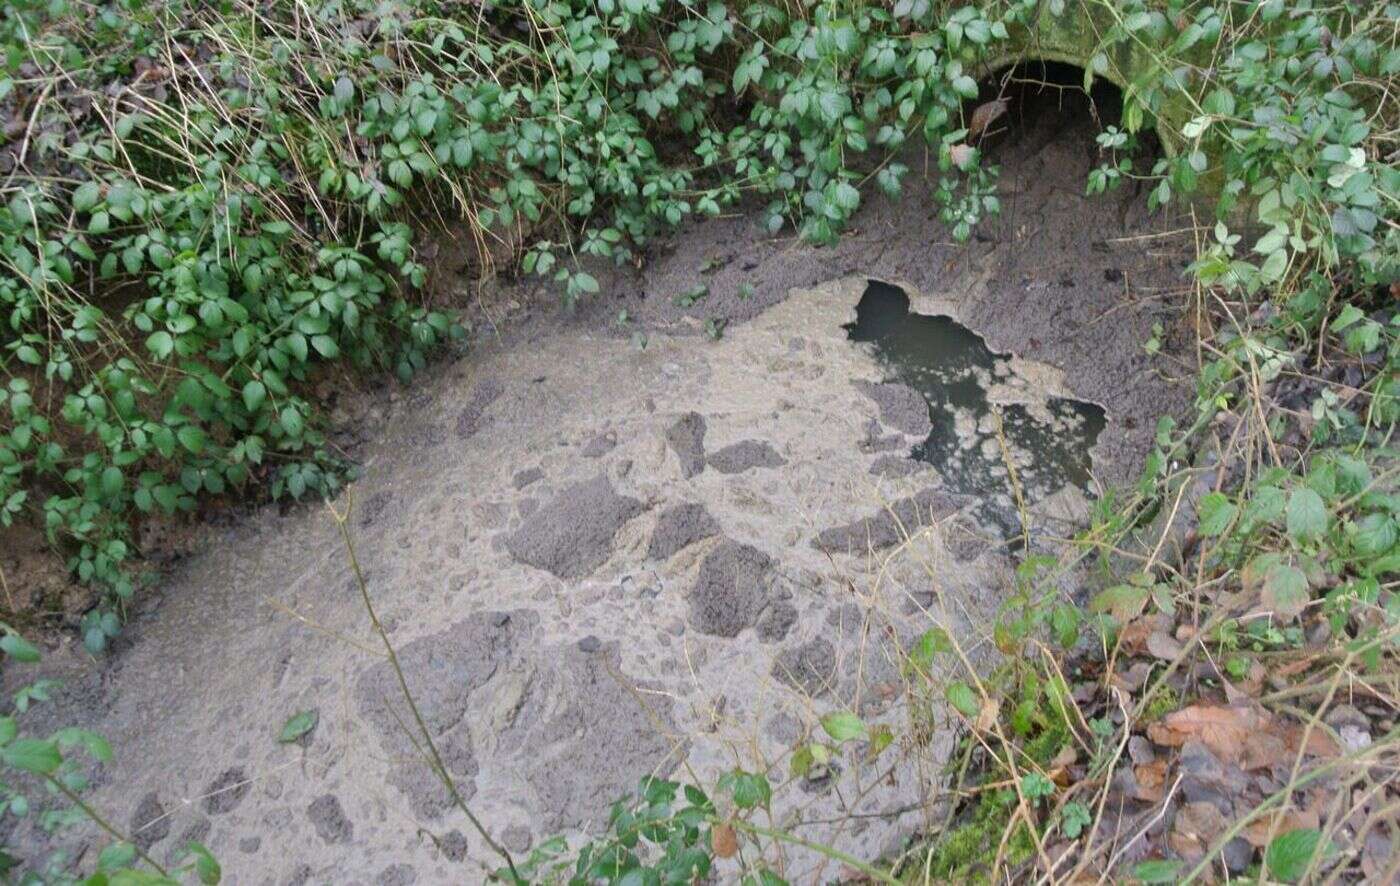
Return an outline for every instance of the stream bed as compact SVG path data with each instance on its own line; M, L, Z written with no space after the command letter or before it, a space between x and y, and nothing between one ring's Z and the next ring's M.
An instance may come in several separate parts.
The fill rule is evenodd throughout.
M604 828L610 806L649 773L713 783L736 766L770 775L775 823L865 859L883 855L939 820L943 765L961 727L935 685L909 685L901 650L935 624L962 640L974 665L989 662L991 625L1014 576L1010 545L1024 509L1034 531L1071 532L1098 485L1131 478L1151 444L1153 420L1189 397L1142 347L1155 322L1171 326L1182 256L1142 233L1173 223L1147 217L1132 193L1088 212L1082 181L1096 159L1090 112L1070 103L1013 109L1007 140L988 154L1003 167L1003 213L968 244L951 243L938 225L933 183L912 186L900 202L873 195L838 245L821 249L762 233L752 216L707 220L658 245L644 269L597 269L602 293L569 313L550 291L503 284L482 298L502 323L481 322L468 350L404 391L375 390L341 404L338 438L362 466L362 477L327 507L263 508L227 526L206 525L139 604L110 657L94 662L75 642L5 679L62 681L32 728L82 725L110 738L117 762L97 774L89 799L162 861L192 838L214 849L230 882L259 884L481 882L494 860L400 729L409 716L365 611L334 514L344 514L367 585L429 728L468 805L518 855L559 834L576 844ZM837 710L890 727L896 741L874 760L851 747L805 778L787 780L792 750L821 736L820 717ZM91 860L104 841L83 827L48 835L30 818L19 822L8 846ZM826 857L787 847L768 860L793 883L822 882L840 874ZM290 717L314 710L316 727L293 743L276 740ZM1015 465L1026 506L1014 502L1006 464Z

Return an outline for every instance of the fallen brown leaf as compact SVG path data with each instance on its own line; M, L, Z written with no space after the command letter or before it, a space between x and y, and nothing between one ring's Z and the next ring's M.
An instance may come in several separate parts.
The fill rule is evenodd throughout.
M1147 638L1146 645L1148 653L1159 660L1173 661L1183 654L1186 648L1169 634L1161 630L1152 632Z
M712 828L711 839L711 849L718 858L732 858L738 852L738 842L736 832L732 825L724 822Z
M1247 771L1277 766L1291 765L1303 740L1303 726L1287 725L1258 708L1243 705L1229 706L1197 704L1169 714L1161 721L1148 726L1148 736L1160 746L1179 747L1193 739L1198 740L1223 761L1237 764ZM1308 738L1307 753L1316 756L1335 756L1339 750L1327 735L1314 729Z
M980 709L974 725L977 732L988 732L996 723L999 710L999 705L997 701L989 697L984 700Z
M1270 842L1271 832L1274 837L1296 829L1309 829L1318 828L1318 814L1312 810L1294 811L1290 810L1261 818L1251 822L1244 830L1242 835L1253 847L1262 848Z
M1174 851L1184 859L1191 862L1198 861L1215 839L1227 826L1224 816L1214 804L1209 802L1194 802L1184 804L1177 812L1168 841Z
M1138 785L1137 799L1147 802L1158 802L1164 797L1167 768L1167 761L1161 759L1135 766L1133 771Z
M1119 633L1120 650L1131 655L1140 655L1149 652L1149 640L1153 634L1162 633L1170 626L1170 619L1162 613L1135 618L1127 623Z
M1169 714L1161 721L1148 726L1148 735L1156 744L1179 748L1192 738L1198 739L1220 758L1238 763L1252 733L1259 729L1259 717L1250 709L1202 704L1190 706Z
M973 113L969 125L968 140L974 140L981 136L994 121L1006 113L1009 105L1008 101L1004 99L996 99L979 105Z

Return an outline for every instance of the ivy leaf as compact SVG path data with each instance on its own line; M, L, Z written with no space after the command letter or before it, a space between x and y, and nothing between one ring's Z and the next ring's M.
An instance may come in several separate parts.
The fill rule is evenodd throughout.
M866 737L867 732L865 725L858 716L849 712L834 712L823 717L821 723L823 728L832 739L839 743Z
M279 743L291 743L312 731L316 727L319 717L318 712L314 709L307 709L293 716L287 720L278 738Z
M1325 504L1317 492L1307 487L1300 487L1291 493L1287 504L1286 525L1288 533L1298 542L1309 542L1317 540L1327 531L1329 517Z

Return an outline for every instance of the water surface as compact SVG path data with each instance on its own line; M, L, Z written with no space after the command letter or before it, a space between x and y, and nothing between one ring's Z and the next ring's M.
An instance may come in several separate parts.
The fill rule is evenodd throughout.
M987 515L1012 532L1020 532L1006 458L1011 455L1028 506L1068 485L1089 492L1092 464L1089 451L1107 422L1104 410L1096 404L1058 396L1036 395L1035 386L1015 374L1009 355L993 352L980 336L948 316L911 313L909 299L900 288L872 280L858 305L856 322L845 327L852 341L870 344L888 380L915 389L928 401L932 428L928 438L914 448L910 455L935 467L951 490L980 497L992 512ZM1028 402L994 404L988 396L994 385L1023 391ZM1002 439L997 439L998 416Z

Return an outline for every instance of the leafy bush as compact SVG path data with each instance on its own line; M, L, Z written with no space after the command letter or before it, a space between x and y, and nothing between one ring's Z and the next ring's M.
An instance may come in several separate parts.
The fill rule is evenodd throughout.
M935 149L943 220L959 239L997 208L994 170L979 167L976 113L963 117L988 57L1033 46L1026 33L1062 16L1086 22L1086 81L1106 75L1125 85L1121 127L1101 134L1105 163L1085 185L1091 193L1146 178L1152 205L1205 196L1197 262L1201 314L1227 318L1205 347L1195 412L1184 429L1165 421L1138 486L1103 500L1079 551L1113 569L1118 543L1181 499L1182 463L1223 418L1251 442L1244 472L1198 502L1198 537L1207 539L1194 580L1150 562L1081 606L1041 579L1048 562L1029 560L994 637L1011 664L991 680L947 686L941 697L971 722L1004 717L1009 746L988 766L1028 765L972 824L1017 819L1014 853L1028 859L1051 828L1093 832L1040 771L1046 737L1088 728L1097 755L1176 701L1158 679L1145 687L1130 722L1082 721L1064 675L1030 653L1048 635L1064 648L1113 648L1133 619L1201 606L1203 586L1258 594L1280 621L1271 627L1220 614L1206 643L1237 674L1261 653L1300 650L1299 616L1322 608L1342 656L1372 669L1394 665L1397 514L1385 447L1400 410L1400 343L1392 301L1400 256L1396 4L1369 0L901 0L889 7L844 0L795 4L642 0L528 0L470 7L429 0L134 1L16 0L0 10L3 181L0 185L0 368L0 525L34 520L70 552L75 575L108 590L116 611L131 594L132 521L194 509L200 499L266 489L295 498L334 491L340 473L326 446L310 383L337 361L410 379L458 328L429 298L414 233L430 218L464 216L481 248L482 273L499 257L557 282L568 300L598 291L581 259L625 261L659 230L755 196L771 231L790 224L812 242L830 242L857 211L868 183L897 194L907 170L895 153L918 138ZM703 793L673 814L677 785L643 785L643 815L620 806L613 837L580 857L579 877L703 870L704 840L727 850L739 837L716 827ZM10 738L7 759L51 779L62 764L58 744ZM1176 151L1141 171L1129 159L1138 134L1161 121ZM737 772L724 785L740 810L766 806L767 780ZM1295 837L1261 864L1308 869L1323 842ZM89 615L84 640L97 652L120 625L114 609ZM1281 383L1304 400L1304 410L1272 406ZM949 652L933 637L910 661ZM797 758L810 766L831 749L818 743ZM1277 449L1308 418L1286 461ZM757 837L757 827L737 818L724 825ZM962 870L961 849L941 870Z
M892 12L863 4L775 5L622 0L502 3L465 18L455 4L418 0L297 3L21 0L0 12L0 41L8 50L0 90L10 170L0 195L0 302L7 321L0 336L0 364L9 377L0 393L0 523L33 519L70 550L74 573L124 601L131 596L132 520L192 510L200 499L269 487L274 496L333 492L338 478L308 385L331 360L392 369L405 381L423 366L431 349L461 330L422 293L427 271L414 252L414 218L455 214L466 218L486 250L506 248L528 272L551 275L571 299L599 288L577 260L584 255L623 260L658 228L719 210L747 192L768 195L767 221L774 230L791 220L813 241L830 241L859 206L864 178L897 193L905 166L873 161L919 135L940 148L942 169L975 168L976 149L947 150L960 139L961 103L977 95L974 66L1035 3L950 7L952 3L899 3ZM997 203L983 172L963 187L950 175L941 191L947 219L961 238ZM108 634L86 631L95 652Z

